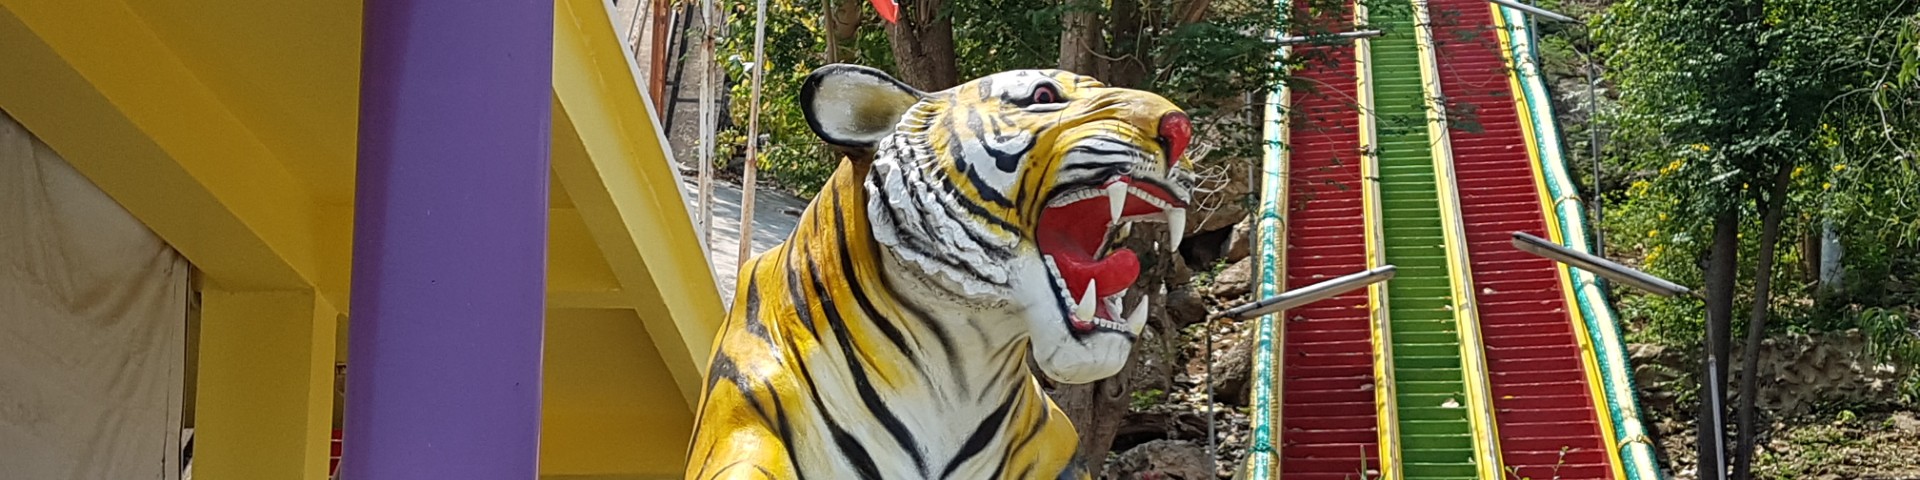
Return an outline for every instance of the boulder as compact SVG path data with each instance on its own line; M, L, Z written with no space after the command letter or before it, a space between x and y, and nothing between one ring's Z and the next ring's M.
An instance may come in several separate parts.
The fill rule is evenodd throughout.
M1234 225L1221 258L1231 263L1248 257L1251 253L1252 231L1252 218L1249 217Z
M1205 447L1181 440L1156 440L1139 445L1126 451L1113 460L1108 469L1106 478L1117 480L1198 480L1215 478L1210 469Z
M1221 299L1235 299L1250 292L1253 270L1252 258L1248 257L1236 262L1216 275L1210 293L1214 296Z
M1241 324L1235 333L1221 334L1227 338L1216 341L1216 349L1221 349L1216 358L1211 379L1215 401L1232 406L1244 406L1250 404L1250 386L1252 353L1251 324Z

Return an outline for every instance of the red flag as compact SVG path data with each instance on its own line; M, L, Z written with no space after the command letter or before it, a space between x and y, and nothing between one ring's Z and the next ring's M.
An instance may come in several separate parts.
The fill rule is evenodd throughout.
M871 2L881 17L891 23L897 23L898 7L896 0L871 0Z

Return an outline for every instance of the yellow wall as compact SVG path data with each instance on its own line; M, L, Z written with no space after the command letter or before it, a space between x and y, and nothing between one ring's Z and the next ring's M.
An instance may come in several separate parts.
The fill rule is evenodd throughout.
M335 324L340 314L312 292L283 291L277 292L229 291L216 288L202 290L195 454L195 477L209 479L290 479L321 480L326 478L333 408Z
M679 403L679 391L662 386L673 385L640 319L630 310L555 309L549 311L542 424L541 470L543 474L575 474L646 473L678 476L682 468L693 419L682 410L664 407Z

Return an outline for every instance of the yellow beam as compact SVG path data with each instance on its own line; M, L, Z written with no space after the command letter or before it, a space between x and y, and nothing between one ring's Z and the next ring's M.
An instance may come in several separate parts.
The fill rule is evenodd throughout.
M203 291L196 404L195 477L208 480L273 479L326 479L330 440L338 311L323 299L307 291L248 292L209 288Z
M548 263L547 304L549 308L633 308L631 302L623 296L621 286L591 233L585 220L575 208L562 207L550 209L547 259Z
M617 39L605 0L560 0L556 6L554 89L556 102L553 165L558 177L613 271L623 293L638 313L690 410L695 409L708 353L724 311L703 249L695 232L651 105L641 92L632 58Z
M316 245L316 239L340 240L340 236L316 236L316 231L346 227L351 218L316 208L308 191L287 172L272 153L127 5L117 0L0 0L0 49L9 66L0 70L0 106L20 120L110 195L216 281L239 288L266 290L305 289L320 277L345 278L343 262L316 262L316 250L339 248ZM345 282L329 282L330 288L320 293L330 301L345 305Z
M1465 399L1475 453L1472 459L1482 480L1500 480L1504 478L1503 458L1491 395L1472 276L1468 255L1456 175L1453 169L1453 156L1444 94L1441 90L1435 40L1428 13L1428 3L1416 0L1413 5L1416 42L1419 50L1422 79L1427 100L1427 126L1431 140L1444 242L1448 265L1452 304L1460 346Z
M1368 269L1386 266L1384 243L1386 239L1381 217L1383 208L1381 186L1379 182L1378 128L1375 107L1373 70L1375 63L1371 56L1371 39L1359 38L1354 41L1354 49L1358 99L1358 137L1360 149L1364 153L1360 163L1365 256ZM1370 340L1372 346L1380 480L1398 480L1404 477L1399 427L1397 383L1394 376L1390 310L1390 301L1386 283L1369 285L1368 309L1371 323ZM1365 4L1355 1L1353 26L1366 25L1370 14Z

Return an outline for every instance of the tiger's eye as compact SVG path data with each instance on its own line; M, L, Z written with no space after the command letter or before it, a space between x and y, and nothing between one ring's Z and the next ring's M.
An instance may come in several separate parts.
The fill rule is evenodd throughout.
M1044 83L1035 86L1034 89L1024 103L1024 106L1054 104L1065 103L1060 93L1054 85Z

